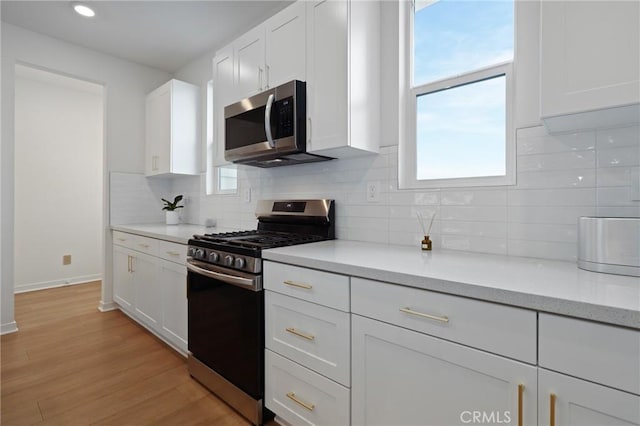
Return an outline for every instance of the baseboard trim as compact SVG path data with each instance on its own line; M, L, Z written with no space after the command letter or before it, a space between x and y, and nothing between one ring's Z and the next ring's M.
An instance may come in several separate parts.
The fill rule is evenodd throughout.
M81 276L49 281L18 286L14 287L14 294L17 294L46 289L73 285L84 284L89 282L102 280L102 276L98 274L94 275Z
M119 306L114 301L106 303L105 302L101 300L99 304L98 309L101 312L107 312L119 309Z
M13 333L18 331L17 323L13 320L12 322L0 325L0 335L3 335Z

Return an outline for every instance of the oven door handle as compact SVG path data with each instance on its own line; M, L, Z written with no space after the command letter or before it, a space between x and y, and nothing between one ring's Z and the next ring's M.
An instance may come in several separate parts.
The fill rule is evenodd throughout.
M190 262L187 262L187 270L195 273L233 285L254 291L260 291L261 289L260 281L258 277L254 278L247 278L230 275L202 268L197 266Z

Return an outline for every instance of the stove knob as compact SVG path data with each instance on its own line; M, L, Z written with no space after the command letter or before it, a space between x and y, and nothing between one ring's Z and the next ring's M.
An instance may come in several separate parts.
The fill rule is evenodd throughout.
M191 247L188 248L187 256L192 257L193 257L195 252L195 248Z
M194 255L195 258L200 259L204 259L206 255L204 250L202 249L196 249Z
M218 262L220 257L218 253L214 252L211 252L209 255L209 261L214 263Z
M235 268L237 269L241 269L245 267L246 263L245 259L241 258L236 258L235 261Z
M224 264L229 267L233 266L234 262L234 257L230 255L226 255L224 259Z

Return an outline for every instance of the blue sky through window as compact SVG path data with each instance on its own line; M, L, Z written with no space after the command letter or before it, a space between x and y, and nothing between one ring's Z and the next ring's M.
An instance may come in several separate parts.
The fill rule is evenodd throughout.
M437 92L420 95L417 99L417 179L440 179L482 176L500 176L506 173L505 145L506 141L506 77L502 76ZM513 0L477 0L473 1L445 0L430 2L417 0L414 22L414 86L448 78L513 59Z

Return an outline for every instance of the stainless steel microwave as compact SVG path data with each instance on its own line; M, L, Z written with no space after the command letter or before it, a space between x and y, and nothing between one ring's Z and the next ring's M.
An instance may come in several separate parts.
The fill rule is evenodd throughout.
M227 106L224 111L225 123L225 159L231 162L261 167L271 167L329 160L332 158L306 153L306 82L294 80Z

